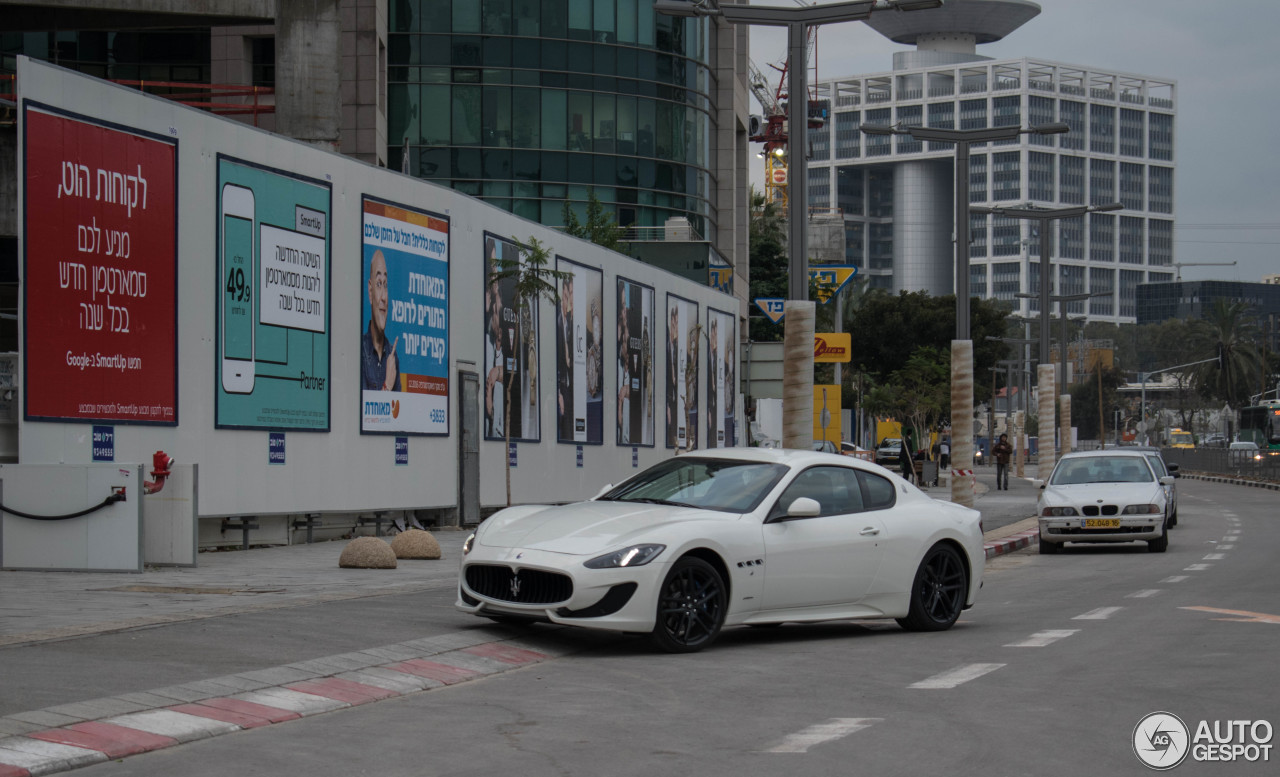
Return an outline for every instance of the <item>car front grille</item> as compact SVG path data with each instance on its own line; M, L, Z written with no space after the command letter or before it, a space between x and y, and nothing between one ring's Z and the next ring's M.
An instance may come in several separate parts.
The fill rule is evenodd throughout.
M573 595L572 579L563 574L531 569L514 570L505 566L476 564L468 566L465 572L465 579L468 587L477 594L488 598L511 603L548 605L568 601Z
M1118 505L1112 505L1092 506L1082 506L1082 511L1085 516L1113 516L1118 514L1119 510Z

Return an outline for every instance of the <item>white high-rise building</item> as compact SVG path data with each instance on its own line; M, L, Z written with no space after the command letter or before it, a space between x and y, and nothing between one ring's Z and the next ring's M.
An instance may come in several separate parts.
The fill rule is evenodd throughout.
M826 103L829 117L822 128L809 130L809 202L816 209L838 209L844 219L846 261L859 265L874 287L953 294L954 144L914 141L909 135L875 136L860 132L861 123L961 129L1067 123L1071 132L1059 135L1023 135L1013 141L971 145L970 204L1053 208L1122 202L1124 210L1050 222L1056 295L1095 293L1105 295L1067 305L1069 314L1087 314L1092 321L1135 322L1137 284L1173 279L1175 81L1033 58L994 59L977 54L977 45L1001 39L1040 13L1040 5L1026 0L949 0L943 8L906 14L874 13L867 24L895 42L915 45L917 50L895 53L892 71L822 80L816 84L817 99ZM1016 293L1039 290L1038 223L977 214L970 219L970 285L973 296L1006 300L1025 316L1038 312L1038 301L1016 298Z

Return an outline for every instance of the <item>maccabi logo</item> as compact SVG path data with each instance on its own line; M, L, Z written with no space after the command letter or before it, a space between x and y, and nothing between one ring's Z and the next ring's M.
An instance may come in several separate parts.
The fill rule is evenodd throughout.
M1155 770L1167 770L1179 765L1188 755L1189 731L1181 719L1169 712L1155 712L1145 716L1140 720L1133 733L1132 743L1135 754L1143 764Z

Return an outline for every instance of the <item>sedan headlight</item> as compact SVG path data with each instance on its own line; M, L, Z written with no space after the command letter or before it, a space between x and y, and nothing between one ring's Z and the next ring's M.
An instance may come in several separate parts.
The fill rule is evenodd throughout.
M641 566L647 564L665 550L666 545L654 544L646 544L633 546L611 553L594 558L584 563L587 568L596 569L609 569Z
M471 533L466 539L462 547L462 555L468 555L471 551L477 534Z
M1127 515L1158 514L1162 512L1158 505L1152 504L1142 504L1138 505L1129 505L1124 508L1123 514Z
M1042 509L1042 517L1054 517L1073 516L1078 514L1074 507L1066 506L1064 507L1046 507Z

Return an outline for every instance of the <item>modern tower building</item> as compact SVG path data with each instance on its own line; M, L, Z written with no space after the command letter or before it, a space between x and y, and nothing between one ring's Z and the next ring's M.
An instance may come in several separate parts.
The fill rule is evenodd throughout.
M1110 322L1136 321L1136 290L1139 283L1172 280L1173 252L1176 84L1170 80L1032 58L995 59L977 54L977 45L1000 40L1040 13L1040 6L1027 0L949 0L943 8L907 14L873 14L866 24L897 43L914 44L917 49L894 54L893 71L823 80L817 84L817 98L828 103L830 119L821 129L810 129L809 200L814 209L839 209L845 225L845 260L861 267L875 287L945 294L954 292L954 145L916 141L908 135L872 136L859 131L861 123L958 129L1067 123L1071 132L1059 135L1023 135L1012 141L971 145L970 204L1053 208L1122 202L1124 210L1059 221L1053 228L1052 255L1056 279L1055 294L1095 293L1101 296L1068 304L1068 312ZM1015 298L1016 293L1038 290L1039 246L1036 223L986 215L970 217L970 285L973 296L1005 300L1025 315L1038 312L1038 301Z

